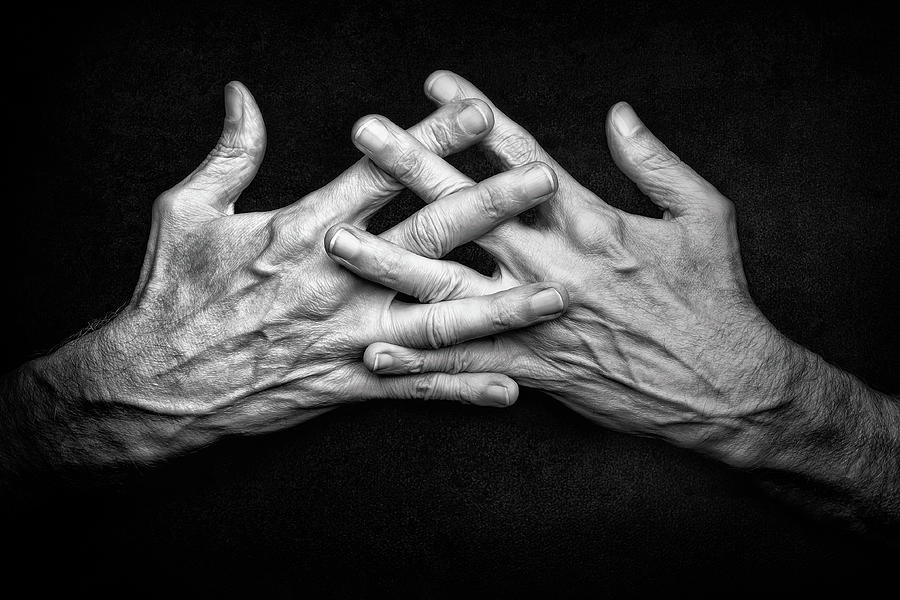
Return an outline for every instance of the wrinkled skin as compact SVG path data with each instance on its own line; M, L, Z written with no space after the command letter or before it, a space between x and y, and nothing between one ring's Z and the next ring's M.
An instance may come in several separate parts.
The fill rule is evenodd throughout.
M768 388L775 385L759 367L787 352L783 340L755 306L749 295L740 257L732 203L677 158L642 125L628 105L620 104L612 109L606 126L610 149L619 167L663 210L662 220L618 211L577 182L535 143L532 137L492 105L497 123L482 145L505 170L536 160L549 163L559 176L559 190L552 200L541 205L533 227L510 221L491 233L504 241L494 253L498 267L492 289L503 289L546 278L561 282L569 292L570 307L560 319L531 328L432 352L410 349L387 343L374 344L366 351L365 362L379 373L502 371L524 385L544 390L593 420L619 430L661 436L687 446L727 433L737 421L777 409L780 397ZM439 71L426 82L426 93L440 104L462 98L488 99L471 84L455 74ZM394 155L409 156L416 142L395 125L396 148L369 155L378 165L414 189L394 167ZM419 160L445 172L445 177L466 177L420 147ZM375 261L360 259L355 272L376 281L386 281ZM370 253L404 253L369 237ZM614 124L622 114L625 136ZM432 265L433 273L442 273L441 265ZM470 272L467 277L475 282L479 276ZM438 299L459 297L451 293Z
M625 102L612 107L605 126L609 147L616 164L662 210L662 219L647 218L618 211L579 184L542 150L533 137L492 105L496 123L481 145L504 170L537 160L550 165L558 175L558 194L539 206L533 226L512 218L480 241L495 258L499 269L493 278L419 255L361 231L364 249L346 257L332 251L332 257L363 277L415 293L423 280L451 282L422 300L441 300L491 291L547 278L561 282L569 292L570 305L561 318L532 327L433 351L380 342L367 347L364 359L369 368L390 377L405 373L498 371L550 394L593 421L622 431L655 436L754 473L768 490L810 515L834 520L857 531L887 532L900 521L900 462L900 404L781 335L761 314L749 295L739 253L733 204L656 139ZM363 148L373 161L423 195L429 193L394 167L400 162L430 172L461 185L470 180L393 125L392 143L375 151ZM453 73L438 71L426 80L426 93L440 105L463 98L488 99L471 84ZM387 274L384 264L409 266Z
M372 375L359 360L368 344L383 339L418 347L435 347L545 320L556 315L531 312L530 297L550 286L564 305L565 289L542 283L490 296L430 305L408 304L395 300L396 292L355 277L328 259L322 243L326 229L341 220L364 228L366 219L402 187L364 159L325 187L278 211L234 215L234 201L255 175L265 151L265 128L255 100L240 83L226 87L226 120L221 140L202 166L154 203L151 236L140 280L130 303L114 320L91 337L98 351L94 356L104 384L103 397L124 411L133 410L145 414L140 428L158 424L141 443L152 459L173 449L203 445L227 433L259 433L301 422L339 404L371 398L443 398L490 406L506 406L516 400L517 384L502 374L427 374L385 378ZM416 216L396 228L409 240L418 239L420 227L486 196L499 208L490 218L502 220L549 197L555 187L534 198L524 192L488 185L445 191ZM490 129L492 117L485 104L474 101L443 108L413 130L439 154L460 149L480 139L463 128L463 110L474 105L483 120L481 134ZM428 236L450 245L465 242L483 232L463 227L456 242Z

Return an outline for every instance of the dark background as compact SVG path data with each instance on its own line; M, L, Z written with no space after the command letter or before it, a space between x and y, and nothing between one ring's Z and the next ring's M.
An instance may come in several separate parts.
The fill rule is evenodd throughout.
M247 84L259 102L269 130L269 153L256 181L240 200L239 211L277 208L324 184L360 156L349 141L350 125L365 113L379 112L408 127L432 110L420 89L430 71L446 67L465 75L531 132L574 176L615 206L650 215L656 211L613 166L603 136L604 113L616 100L628 100L661 139L736 202L745 265L755 298L769 319L793 338L884 391L900 391L897 324L900 125L898 27L892 18L858 2L823 11L799 5L761 11L736 3L655 6L639 2L570 4L349 5L328 3L241 7L236 5L58 9L35 2L6 19L5 142L11 166L2 221L8 322L4 345L4 370L43 352L128 300L140 269L154 197L193 169L216 141L222 120L222 86L234 78ZM24 581L35 590L54 588L112 593L231 592L258 589L272 595L354 596L381 591L426 596L551 594L570 595L804 590L823 591L886 582L892 560L884 547L808 521L764 496L746 476L664 444L599 429L536 392L524 390L517 406L502 412L441 403L374 402L342 409L281 434L225 442L196 455L89 490L42 491L4 510L5 544L17 557L0 568L6 582ZM415 210L419 202L406 193L375 226L380 228ZM478 179L492 172L476 150L453 161ZM488 269L483 254L462 252L459 257Z

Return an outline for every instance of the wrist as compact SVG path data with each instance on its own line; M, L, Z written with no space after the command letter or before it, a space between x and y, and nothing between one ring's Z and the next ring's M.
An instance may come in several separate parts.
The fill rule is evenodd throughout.
M733 466L744 468L753 468L765 465L775 454L789 429L810 429L816 414L808 404L808 396L802 392L811 378L815 379L820 368L821 359L784 336L761 316L755 321L751 331L742 331L727 361L722 361L723 371L730 373L730 381L721 386L725 390L712 419L708 434L702 438L697 449Z
M878 410L878 403L867 388L850 375L828 364L824 359L789 339L769 325L768 331L757 339L752 360L745 357L745 369L732 393L730 403L733 408L719 425L724 434L710 437L715 443L703 449L729 465L741 468L796 472L800 467L797 457L814 455L821 461L837 460L838 455L846 467L846 449L852 438L871 432L871 424L882 422L873 416ZM858 440L860 447L866 445L863 440Z
M88 336L83 336L64 345L49 355L37 358L21 365L3 378L3 413L0 420L4 442L3 455L3 467L10 475L41 474L60 470L71 464L77 464L84 453L79 435L84 414L89 414L102 396L102 380L92 368L96 361L89 350Z
M114 320L64 345L51 354L31 361L20 368L19 376L25 379L25 389L31 390L30 405L24 407L31 421L30 430L39 446L36 451L46 458L47 466L53 470L86 467L91 468L146 464L155 462L176 452L176 445L171 442L172 432L178 429L173 417L153 410L145 396L149 383L143 373L134 340L138 331L127 314L120 314Z
M707 453L732 466L750 470L774 493L811 506L815 513L848 522L855 529L894 527L900 518L900 496L897 492L900 470L896 457L900 451L900 404L895 399L871 389L855 377L829 364L821 357L780 335L777 351L764 362L771 374L767 384L758 384L746 391L742 412L734 418L726 436Z
M109 354L102 349L110 347L110 331L114 322L110 322L102 327L91 331L64 344L50 354L34 359L21 367L21 371L31 384L44 392L59 407L65 406L71 409L81 406L97 405L109 399L112 393L112 384L109 372L111 363Z

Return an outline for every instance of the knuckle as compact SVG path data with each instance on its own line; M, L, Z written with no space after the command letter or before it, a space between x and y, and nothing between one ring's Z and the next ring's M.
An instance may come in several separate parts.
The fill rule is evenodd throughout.
M278 261L303 255L312 247L302 220L302 216L291 210L282 209L277 211L267 223L264 234L265 244L265 253L267 260Z
M427 137L430 145L434 151L441 155L448 153L450 149L454 147L456 136L454 129L444 120L435 120L429 124Z
M435 350L455 343L455 334L454 329L451 324L449 314L432 306L426 313L425 322L425 334L428 345Z
M595 214L592 218L580 218L569 224L574 232L574 236L584 248L592 253L607 253L623 247L626 234L625 224L620 215L614 212L603 212Z
M620 243L624 242L626 235L626 225L620 213L612 212L603 220L607 223L609 238Z
M424 375L417 380L414 390L415 398L423 400L430 400L435 398L438 391L438 374L433 374L429 375Z
M407 182L418 180L423 176L425 167L420 154L416 149L407 149L398 154L393 163L392 170L396 177L402 181Z
M641 150L640 154L635 161L638 167L645 171L653 173L666 173L681 166L683 163L680 158L668 149L661 150L657 148L651 147L645 143L638 141L634 142Z
M433 273L427 278L418 295L420 301L428 303L434 303L457 297L462 289L463 285L462 278L458 272L454 269L446 272Z
M477 196L478 198L478 207L483 216L492 222L494 222L506 216L507 196L506 192L492 185L481 185Z
M209 153L209 158L213 159L236 160L234 159L253 160L252 155L242 146L235 145L228 140L220 139Z
M404 269L400 258L395 252L375 252L370 254L371 257L374 261L374 274L384 283L389 285L394 284L398 281Z
M736 221L736 208L734 202L724 196L718 195L716 206L716 210L719 217L724 221L730 223Z
M364 162L360 168L361 191L366 194L378 197L394 193L402 189L403 185L394 178L371 162ZM359 193L360 190L353 190L354 193Z
M169 214L175 211L179 205L183 203L184 195L182 191L178 188L173 188L159 195L154 202L154 211L163 214Z
M510 329L515 321L516 317L516 311L510 302L498 298L492 299L489 305L489 316L491 324L494 330L501 331Z
M468 371L471 366L471 357L465 352L452 352L448 358L446 365L447 372L456 374Z
M411 358L407 364L407 370L409 374L419 374L425 372L425 359L423 353L418 352Z
M495 147L497 152L504 156L509 163L518 166L538 160L539 153L537 149L537 144L531 135L519 130L508 130L502 132L498 135Z
M618 230L615 217L610 216L603 214L595 216L597 217L591 221L591 236L604 243L611 239L614 239Z
M269 229L273 236L286 232L293 232L296 228L297 218L290 211L283 209L276 211L268 223Z
M411 242L416 252L422 256L433 258L440 257L447 253L446 232L447 228L434 210L423 209L412 216L412 227L410 231Z

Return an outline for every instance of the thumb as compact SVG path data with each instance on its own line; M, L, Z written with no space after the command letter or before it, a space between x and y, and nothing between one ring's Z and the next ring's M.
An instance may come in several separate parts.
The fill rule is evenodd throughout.
M628 103L621 102L612 107L607 117L606 128L608 144L615 163L650 199L667 213L665 217L675 217L692 213L717 213L728 210L730 202L713 186L682 161L648 130Z
M263 159L266 145L266 131L260 110L249 90L241 82L233 81L225 86L224 94L226 114L222 133L218 141L203 163L177 186L187 193L192 201L204 203L226 214L233 214L235 202L242 191L248 186L255 176Z

